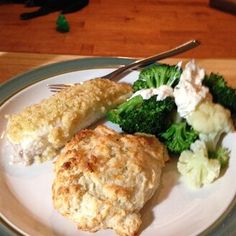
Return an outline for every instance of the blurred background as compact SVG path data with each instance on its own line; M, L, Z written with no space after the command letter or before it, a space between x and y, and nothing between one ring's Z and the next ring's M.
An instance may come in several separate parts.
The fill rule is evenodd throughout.
M58 54L67 54L91 56L110 56L143 57L151 55L171 48L190 39L198 39L202 42L202 46L195 51L195 56L201 58L232 58L236 56L236 28L235 5L235 1L231 1L231 6L227 8L230 12L211 7L209 0L90 0L86 6L76 12L65 14L66 19L69 25L69 32L58 32L56 29L56 24L60 11L55 11L46 15L27 20L19 19L22 13L35 11L39 7L26 7L23 1L0 1L0 51L5 52L20 52L35 53ZM191 51L184 54L186 57L191 56Z

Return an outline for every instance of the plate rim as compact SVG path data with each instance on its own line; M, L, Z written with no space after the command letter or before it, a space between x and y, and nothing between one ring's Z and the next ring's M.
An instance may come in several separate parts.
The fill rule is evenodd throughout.
M0 84L0 106L7 100L12 96L27 87L33 84L57 75L63 74L71 72L89 69L93 69L112 68L128 64L136 60L135 58L119 57L90 57L86 58L81 58L61 61L40 66L34 68L25 72L19 74L15 76Z
M90 57L86 58L81 58L57 62L37 67L13 77L0 85L0 107L8 100L13 96L19 92L27 87L36 83L54 76L71 72L90 69L114 68L119 66L128 64L136 60L134 58L120 57ZM235 195L233 200L224 213L212 224L206 229L198 235L204 236L202 235L214 236L229 235L236 231L236 227L233 226L236 225L236 198ZM22 234L15 228L4 219L0 213L0 235L5 236L21 236Z

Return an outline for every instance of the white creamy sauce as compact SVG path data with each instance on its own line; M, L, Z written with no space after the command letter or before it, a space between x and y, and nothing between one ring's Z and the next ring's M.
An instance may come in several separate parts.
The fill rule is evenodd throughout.
M179 83L177 85L174 90L174 96L178 111L181 117L185 117L190 113L195 110L196 106L203 100L207 98L207 99L211 99L211 96L208 88L202 85L202 80L204 79L205 73L204 69L198 67L193 59L190 62L186 64L185 68L182 73L180 79Z
M157 95L157 101L159 101L163 100L167 97L169 96L173 96L173 88L172 88L169 86L163 85L158 88L153 88L143 89L138 91L134 93L130 99L136 96L141 95L144 100L148 100L149 99L153 96Z

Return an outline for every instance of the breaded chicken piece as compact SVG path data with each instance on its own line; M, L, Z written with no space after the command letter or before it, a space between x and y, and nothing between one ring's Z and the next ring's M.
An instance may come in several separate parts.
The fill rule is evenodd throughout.
M7 116L8 120L7 128L6 132L8 140L12 143L15 151L15 154L13 162L20 162L27 165L31 164L35 161L40 162L53 158L71 137L78 131L90 125L97 120L103 117L107 111L125 101L132 94L132 89L130 85L122 83L118 83L105 79L94 79L66 89L42 101L38 104L33 105L26 108L20 113Z
M115 230L120 236L133 236L138 230L141 224L141 220L139 212L144 205L152 196L160 184L161 173L168 156L165 147L153 136L149 136L142 134L131 135L125 134L120 134L100 124L95 130L84 130L79 132L65 147L55 162L55 179L52 187L54 207L63 215L76 223L79 229L92 232L102 229L110 228Z

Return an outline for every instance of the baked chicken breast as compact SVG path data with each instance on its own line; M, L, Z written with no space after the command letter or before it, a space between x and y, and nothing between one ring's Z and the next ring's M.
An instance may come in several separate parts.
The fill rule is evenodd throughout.
M141 220L139 211L144 205L153 195L160 183L162 169L168 157L165 147L153 136L141 134L132 135L124 134L120 134L102 125L92 130L87 129L81 131L73 137L71 141L67 144L55 162L55 177L52 188L54 206L61 214L75 222L79 229L92 232L102 229L110 228L115 230L120 236L133 236L138 230L141 224Z

